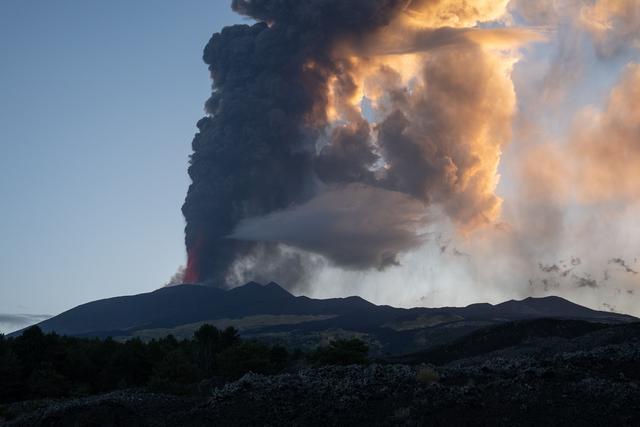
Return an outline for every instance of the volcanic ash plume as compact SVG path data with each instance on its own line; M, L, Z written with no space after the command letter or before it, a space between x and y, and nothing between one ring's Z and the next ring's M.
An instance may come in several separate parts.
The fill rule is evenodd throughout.
M521 44L542 39L537 31L506 27L497 20L505 14L507 1L431 0L233 0L232 9L259 22L228 27L212 37L203 52L213 80L213 92L206 104L207 116L198 122L189 171L192 182L182 209L186 220L186 244L189 258L184 280L224 285L238 265L250 261L254 277L262 267L273 272L274 255L292 250L319 255L331 264L353 270L380 269L397 264L399 255L424 243L424 230L434 218L445 217L465 234L498 220L501 202L495 191L498 181L497 169L503 149L509 140L516 99L510 74Z
M522 60L514 68L513 78L519 108L514 123L514 137L501 162L502 183L498 191L503 198L502 227L476 234L472 240L454 243L471 257L453 268L458 294L474 295L464 303L479 299L499 300L554 293L595 308L638 313L638 304L630 295L637 295L640 282L637 275L640 236L637 221L640 204L637 182L640 177L639 135L640 39L640 1L574 0L539 1L513 0L509 6L513 22L544 27L547 42L528 46ZM468 283L468 289L460 290L461 283ZM433 281L445 282L441 275Z

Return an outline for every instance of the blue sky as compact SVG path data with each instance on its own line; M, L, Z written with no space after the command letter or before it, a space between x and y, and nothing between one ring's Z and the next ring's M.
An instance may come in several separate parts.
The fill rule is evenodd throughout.
M244 20L231 12L228 1L212 0L175 1L127 0L93 1L5 0L0 3L0 199L0 313L56 313L93 299L149 291L163 285L184 260L182 204L188 184L186 169L192 136L210 90L208 71L201 59L202 50L212 33L229 24Z

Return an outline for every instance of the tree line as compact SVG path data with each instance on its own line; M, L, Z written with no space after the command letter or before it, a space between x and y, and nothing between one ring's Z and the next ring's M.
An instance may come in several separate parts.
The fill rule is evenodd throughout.
M222 383L235 380L248 372L266 374L275 374L297 365L304 364L315 366L338 364L368 364L368 346L360 340L337 340L312 352L292 351L282 346L241 339L236 329L232 327L220 330L211 325L205 324L195 331L191 339L178 340L172 335L146 342L136 338L121 342L111 339L69 337L51 333L44 334L37 325L27 329L20 336L9 338L0 334L0 403L49 397L76 397L127 388L145 387L166 392L189 393L198 382Z

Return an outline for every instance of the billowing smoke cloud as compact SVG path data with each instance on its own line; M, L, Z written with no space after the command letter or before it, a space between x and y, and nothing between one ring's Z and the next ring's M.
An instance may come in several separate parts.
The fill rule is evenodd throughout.
M597 53L604 58L610 56L627 49L640 47L640 3L634 0L598 0L592 3L587 3L581 11L580 18L581 24L592 36Z
M185 281L206 281L223 285L232 262L242 255L250 254L255 245L225 238L243 218L262 215L307 200L314 191L313 162L317 133L327 121L324 106L327 94L326 82L337 66L330 56L329 49L336 39L385 24L404 2L398 0L345 2L337 1L308 2L288 1L234 1L232 6L236 11L261 21L253 26L243 25L228 27L212 37L204 50L204 60L209 66L214 83L214 91L206 106L209 115L198 123L199 132L194 139L189 174L192 180L183 208L186 221L186 245L189 256Z
M199 122L189 173L193 181L184 205L188 262L184 280L231 286L246 280L281 281L283 285L320 297L358 293L374 301L403 305L448 305L556 293L594 307L632 311L639 278L637 217L640 210L639 174L640 1L578 0L234 0L231 7L259 23L226 28L212 37L203 54L214 82L206 117Z
M640 201L640 187L638 183L640 176L640 64L630 63L625 68L618 84L613 88L603 111L593 108L584 108L577 117L571 141L567 148L570 154L578 157L574 172L579 197L586 201Z
M497 219L501 201L495 193L497 181L497 168L502 148L509 140L511 119L515 103L513 88L508 76L508 65L501 58L488 54L478 46L470 45L435 52L425 59L423 69L411 90L403 90L398 79L387 88L392 95L382 107L390 112L378 125L379 144L387 163L385 180L386 184L428 203L438 203L450 217L464 229L472 229L480 225L491 223ZM473 67L474 73L468 72Z
M586 68L595 69L594 64L589 63L589 49L585 49L586 44L593 49L600 60L607 60L626 51L640 46L640 3L635 0L545 0L536 1L520 0L512 0L509 7L516 15L521 17L527 24L544 27L555 32L556 50L551 57L551 63L543 81L544 85L541 91L546 99L554 99L565 96L568 91L572 89L577 80L587 72Z
M512 1L510 7L514 21L544 27L550 42L533 47L514 68L514 80L518 103L518 115L514 123L514 140L503 157L500 167L503 179L497 193L504 199L501 219L506 225L454 243L471 255L467 265L458 264L453 275L459 293L474 295L468 302L484 298L498 300L534 295L559 294L595 308L615 309L639 314L637 302L632 297L640 285L636 274L640 234L634 219L640 211L637 182L640 163L638 156L638 60L638 13L640 2L572 1L555 0L538 2Z
M177 271L171 276L167 283L164 284L164 287L169 287L182 284L185 282L186 266L183 265L178 267Z
M189 258L184 280L224 284L233 270L262 253L282 251L281 243L325 256L331 262L352 269L382 268L397 263L397 256L421 243L420 226L427 222L429 207L438 206L465 231L493 222L499 214L500 200L495 194L497 168L502 147L508 142L515 97L509 75L516 45L537 38L534 32L500 28L474 28L478 22L496 19L504 13L506 1L467 2L412 0L306 1L280 0L234 0L233 9L260 22L254 25L229 27L214 35L203 52L214 82L213 93L206 106L209 115L198 123L189 172L192 182L183 209L186 220L186 242ZM351 197L363 203L343 210L340 205ZM373 117L366 117L362 104L369 101ZM345 228L346 223L359 223L359 227ZM502 52L491 50L490 45L500 46Z

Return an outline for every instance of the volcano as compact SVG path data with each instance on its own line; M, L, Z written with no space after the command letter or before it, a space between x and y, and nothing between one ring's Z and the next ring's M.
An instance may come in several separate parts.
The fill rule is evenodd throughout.
M508 301L495 305L484 303L470 305L466 307L418 308L407 309L373 304L357 296L344 298L316 299L293 295L274 282L264 285L252 282L229 290L197 285L180 285L158 289L152 292L93 301L79 306L39 323L42 331L74 336L105 337L109 336L121 340L137 337L147 340L171 334L179 338L190 338L195 330L205 322L220 327L235 326L242 336L298 348L313 348L319 344L335 338L357 337L367 341L376 354L404 354L446 344L480 329L519 320L551 318L580 320L601 323L624 323L636 321L634 317L622 314L592 310L555 296Z

